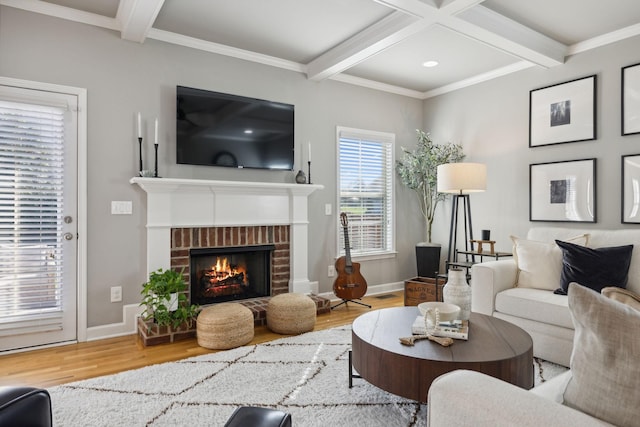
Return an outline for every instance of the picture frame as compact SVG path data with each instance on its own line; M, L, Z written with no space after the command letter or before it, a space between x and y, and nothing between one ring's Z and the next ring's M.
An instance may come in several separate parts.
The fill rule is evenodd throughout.
M621 223L640 224L640 154L622 155L621 158Z
M529 221L568 222L584 222L593 223L597 222L596 207L596 158L564 161L530 164Z
M621 136L631 135L640 133L640 63L638 63L621 68Z
M597 75L589 76L537 89L531 90L529 100L529 148L534 147L573 142L596 140L596 93Z

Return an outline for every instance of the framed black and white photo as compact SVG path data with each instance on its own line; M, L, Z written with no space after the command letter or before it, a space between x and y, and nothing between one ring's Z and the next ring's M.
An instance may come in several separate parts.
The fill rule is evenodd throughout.
M596 139L596 75L582 78L530 91L529 120L529 147L533 147L572 142L591 140Z
M587 159L542 163L530 165L530 197L529 202L530 221L571 222L596 222L596 158Z
M621 130L622 135L640 134L640 64L635 64L621 68L621 103L622 119Z
M626 155L622 156L622 181L621 186L622 190L621 223L632 223L636 224L640 223L640 154Z

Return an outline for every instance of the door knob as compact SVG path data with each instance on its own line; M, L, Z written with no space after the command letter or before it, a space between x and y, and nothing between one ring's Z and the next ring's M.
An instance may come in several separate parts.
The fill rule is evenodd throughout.
M68 232L63 235L63 236L65 240L72 240L73 238L73 234L69 232Z

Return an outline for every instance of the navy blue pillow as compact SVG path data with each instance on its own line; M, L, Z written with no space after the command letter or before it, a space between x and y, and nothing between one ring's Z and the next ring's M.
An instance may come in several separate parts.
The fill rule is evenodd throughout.
M563 256L563 265L560 286L554 293L566 295L569 283L575 282L599 293L603 287L612 286L626 288L628 277L628 272L631 260L633 245L628 245L615 247L589 248L562 241L556 239L556 244L561 248Z

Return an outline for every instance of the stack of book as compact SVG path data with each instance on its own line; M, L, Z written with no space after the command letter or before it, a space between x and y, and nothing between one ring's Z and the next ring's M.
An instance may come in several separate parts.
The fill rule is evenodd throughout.
M429 328L429 331L432 335L440 337L448 337L456 339L468 340L469 325L467 320L456 320L449 322L441 322L434 328ZM412 326L412 333L416 335L427 335L427 329L425 323L425 318L422 316L418 316Z

